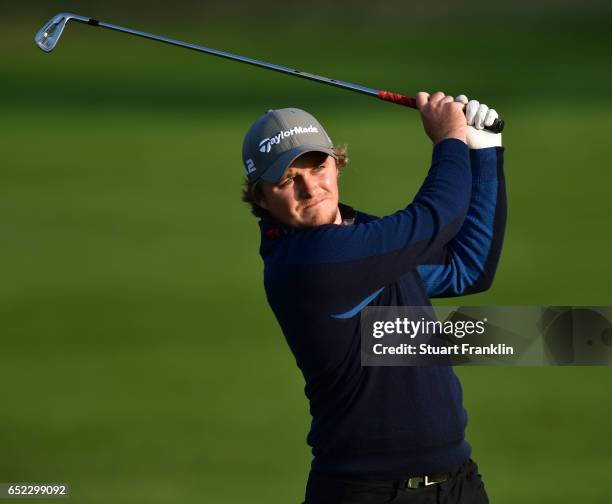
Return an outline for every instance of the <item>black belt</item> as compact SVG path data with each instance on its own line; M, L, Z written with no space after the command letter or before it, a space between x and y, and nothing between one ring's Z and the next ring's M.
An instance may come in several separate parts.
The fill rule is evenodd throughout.
M456 470L440 474L431 474L419 476L411 476L407 475L401 478L392 480L390 479L385 480L375 479L368 477L358 477L351 475L336 475L311 473L311 476L322 477L326 479L336 480L344 483L361 485L366 484L380 485L391 488L403 488L414 489L426 487L446 481L458 475L468 465L469 459Z

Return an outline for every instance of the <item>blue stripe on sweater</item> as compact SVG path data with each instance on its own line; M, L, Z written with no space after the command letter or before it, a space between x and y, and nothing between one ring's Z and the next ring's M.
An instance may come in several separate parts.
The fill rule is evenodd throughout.
M332 318L341 319L349 319L353 317L357 314L374 299L384 290L384 286L367 297L351 309L344 313L331 315Z

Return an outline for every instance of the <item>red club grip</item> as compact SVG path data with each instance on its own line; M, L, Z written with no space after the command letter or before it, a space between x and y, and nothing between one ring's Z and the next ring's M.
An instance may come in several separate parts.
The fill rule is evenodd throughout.
M391 92L387 91L379 91L378 96L380 99L408 107L416 109L416 101L414 98Z
M378 98L387 101L400 105L416 109L416 101L414 98L391 92L387 91L378 91ZM491 126L487 126L483 129L490 131L494 133L501 133L505 126L505 122L501 118L497 118Z

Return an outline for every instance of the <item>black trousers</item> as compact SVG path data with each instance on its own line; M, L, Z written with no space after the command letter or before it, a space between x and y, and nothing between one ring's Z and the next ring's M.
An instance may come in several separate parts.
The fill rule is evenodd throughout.
M308 479L305 504L381 504L385 503L402 504L488 504L489 500L477 465L472 459L468 459L460 468L453 472L452 477L445 481L420 488L412 489L406 487L406 480L384 481L319 474L311 472Z

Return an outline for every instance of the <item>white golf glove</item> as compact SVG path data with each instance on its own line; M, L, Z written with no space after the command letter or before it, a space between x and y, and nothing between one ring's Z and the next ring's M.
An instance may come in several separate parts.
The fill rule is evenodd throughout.
M460 95L455 98L455 101L466 105L465 112L468 126L467 139L467 144L470 149L480 149L490 147L502 146L502 137L501 133L496 134L483 129L486 126L490 126L498 117L498 113L493 109L484 104L480 104L477 100L470 100L464 95Z

